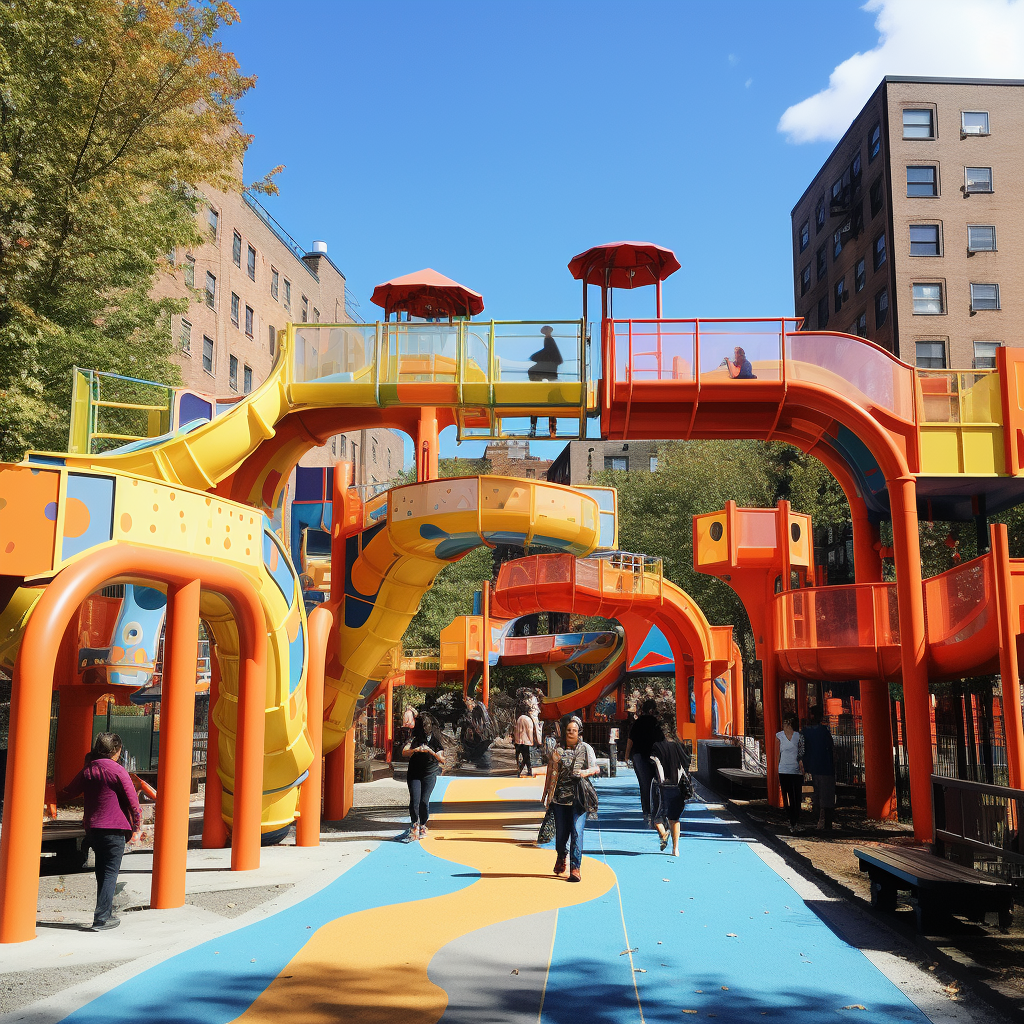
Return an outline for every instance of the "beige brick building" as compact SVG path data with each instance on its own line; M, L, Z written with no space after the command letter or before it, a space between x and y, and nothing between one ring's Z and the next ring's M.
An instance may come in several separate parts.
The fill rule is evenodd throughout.
M658 441L605 441L597 439L570 441L552 464L547 476L553 482L574 485L586 484L593 480L594 475L606 470L640 472L652 472L657 470Z
M162 273L154 288L155 295L189 296L191 305L184 315L172 318L171 328L183 379L188 388L220 397L248 393L267 378L277 355L278 335L288 322L349 322L352 318L346 310L346 280L328 255L326 242L315 241L311 251L305 251L249 193L223 193L208 189L200 216L208 240L199 248L173 252L174 272ZM404 462L404 436L392 430L373 429L340 434L302 457L302 465L327 465L340 458L355 462L356 483L377 483L396 478ZM189 288L199 289L199 298Z
M552 462L530 454L529 440L514 440L512 441L493 441L486 446L483 457L490 462L490 472L495 475L528 479L545 479Z
M993 366L996 346L1015 343L1024 321L1024 190L1019 169L1024 163L1024 81L968 80L888 77L880 83L792 211L796 314L805 318L805 328L860 334L921 367L984 368Z

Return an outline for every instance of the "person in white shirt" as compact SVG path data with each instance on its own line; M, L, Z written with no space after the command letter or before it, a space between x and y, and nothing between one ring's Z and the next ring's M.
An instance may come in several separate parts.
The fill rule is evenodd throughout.
M529 709L524 705L520 705L519 714L515 722L513 739L515 747L517 766L517 777L521 777L525 769L527 777L533 777L531 754L532 749L536 742L536 726L533 718L529 713Z
M784 806L788 811L791 834L803 831L799 823L799 819L802 800L804 742L803 738L796 728L798 724L796 718L784 720L784 729L775 734L778 747L778 771Z

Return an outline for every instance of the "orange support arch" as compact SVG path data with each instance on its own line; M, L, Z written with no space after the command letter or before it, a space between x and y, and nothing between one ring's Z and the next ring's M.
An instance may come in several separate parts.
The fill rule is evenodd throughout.
M330 610L322 603L311 612L308 621L309 651L306 688L307 726L313 757L306 780L301 785L299 801L299 816L296 827L296 846L320 846L321 810L323 790L323 755L322 751L324 696L324 683L328 642L331 634L334 617Z
M258 867L260 856L260 826L262 791L263 723L266 687L267 637L264 612L252 584L238 569L206 559L134 545L121 544L99 549L62 570L47 587L28 623L16 662L11 700L4 828L0 836L0 943L27 941L34 937L42 824L41 809L45 792L50 702L57 651L51 638L62 635L70 618L85 598L102 584L116 579L141 579L183 589L196 581L226 597L234 609L239 634L241 665L239 680L239 731L231 866L235 871ZM166 828L159 853L165 864L174 862ZM194 691L194 677L188 682Z
M204 798L203 830L201 844L204 849L221 849L228 845L228 831L222 815L223 788L219 773L219 729L216 723L214 711L220 695L220 668L216 650L211 650L211 679L209 697L206 779Z

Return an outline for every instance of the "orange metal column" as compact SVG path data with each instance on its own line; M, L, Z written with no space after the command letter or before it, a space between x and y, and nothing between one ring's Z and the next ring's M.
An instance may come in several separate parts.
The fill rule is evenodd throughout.
M389 678L386 684L385 693L385 720L384 729L385 761L390 764L393 758L394 736L394 715L393 692L394 685L393 678Z
M698 740L708 739L712 737L712 708L713 696L712 691L713 683L712 668L710 663L701 661L695 656L693 661L694 669L694 680L696 711L696 735Z
M884 680L860 680L860 693L865 755L866 808L868 817L875 820L893 820L897 814L889 688ZM870 521L863 501L854 495L849 502L852 511L855 576L856 583L882 582L882 563L878 548L880 538L877 526Z
M930 842L932 838L931 775L933 768L930 717L930 702L927 671L924 609L920 554L919 527L916 500L916 480L912 477L902 477L888 481L891 503L900 628L902 673L909 759L911 800L915 838L920 842Z
M1013 605L1013 590L1010 572L1007 527L1003 524L994 524L989 527L998 601L1001 691L1010 787L1020 789L1024 778L1024 726L1022 720L1017 643L1019 628L1019 609Z
M330 821L342 820L352 808L354 800L354 773L355 729L353 724L346 732L340 745L325 758L327 783L325 790L325 818Z
M185 586L168 588L161 708L161 737L157 787L158 795L155 816L151 903L154 909L180 908L185 902L188 837L198 640L201 584L197 579Z
M439 446L437 413L435 407L422 407L420 414L420 418L418 422L416 452L417 482L436 479L439 475Z
M481 602L482 614L482 630L481 645L483 664L483 671L481 685L481 700L485 705L489 705L490 670L489 661L491 633L490 624L490 580L484 580L482 586L482 598Z
M780 731L781 718L778 682L773 652L768 651L762 663L762 686L764 737L766 758L768 800L771 805L779 809L783 806L778 771L778 758L776 734Z
M322 748L325 668L327 646L333 623L333 614L321 603L311 613L308 619L309 655L306 686L307 728L313 755L307 778L300 787L299 816L296 828L296 846L319 846L320 838L323 785L323 755Z
M743 666L737 651L730 673L733 731L733 735L744 735L746 727L745 716L745 700Z
M92 749L94 714L97 696L93 687L61 687L55 755L55 787L58 792L66 787L83 767L85 755ZM84 692L76 692L79 688Z
M235 785L233 805L231 870L251 870L260 867L260 853L265 726L266 660L258 661L250 648L255 646L254 640L241 644L240 659Z
M202 847L208 849L222 849L228 845L228 831L222 814L223 788L219 772L219 729L215 720L215 710L220 694L221 675L218 653L211 642L211 677L209 699L206 774L203 822Z

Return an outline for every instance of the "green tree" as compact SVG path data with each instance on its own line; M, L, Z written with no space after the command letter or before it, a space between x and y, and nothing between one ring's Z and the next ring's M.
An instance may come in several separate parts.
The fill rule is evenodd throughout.
M185 303L149 297L153 280L173 247L199 244L197 220L201 185L220 190L240 189L240 161L249 139L239 132L235 103L254 83L215 37L238 18L231 5L209 0L0 0L0 459L19 459L27 446L65 449L73 364L174 383L169 317ZM270 176L255 187L274 191Z

